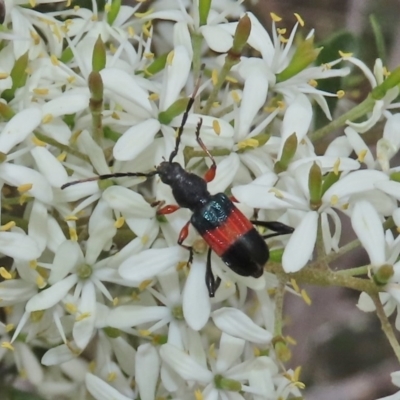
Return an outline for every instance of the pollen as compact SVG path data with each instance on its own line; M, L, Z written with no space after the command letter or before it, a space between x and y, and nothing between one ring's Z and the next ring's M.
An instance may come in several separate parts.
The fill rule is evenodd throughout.
M357 158L360 163L363 163L366 156L368 152L368 150L366 149L364 149L360 151L358 155L358 158Z
M10 323L6 325L5 328L6 332L8 333L15 329L15 325L11 323Z
M128 29L128 33L129 37L133 38L135 35L135 31L133 27L131 26L129 26Z
M8 280L12 279L12 276L10 272L5 269L5 267L0 267L0 275L3 279Z
M338 99L339 97L339 99L344 97L345 95L345 91L343 90L339 90L336 92Z
M114 224L115 228L119 229L120 228L124 225L125 221L125 218L123 217L119 217L115 222Z
M2 342L1 345L1 347L9 350L14 351L14 348L10 342Z
M272 12L270 14L271 19L275 22L279 22L282 21L282 18L276 14Z
M16 226L16 225L15 221L11 221L7 223L7 224L0 226L0 231L7 231Z
M294 15L301 27L304 27L305 23L301 16L298 13L294 13Z
M347 52L339 51L340 58L341 56L344 59L349 58L353 56L353 53L349 52Z
M50 114L46 114L42 119L42 123L45 124L50 123L53 119L53 115Z
M311 305L312 302L311 299L307 293L303 288L300 293L302 298L303 298L304 302L308 305Z
M339 174L340 161L339 157L335 162L333 166L333 171L336 176Z
M167 64L168 65L172 65L172 64L174 57L174 51L170 51L172 52L169 52L166 60Z
M8 73L4 72L0 72L0 80L2 80L7 78L11 75Z
M221 127L219 121L216 119L214 119L212 123L213 129L215 133L219 136L221 132Z
M17 187L18 192L22 194L22 193L26 193L28 191L32 189L33 185L34 184L28 183L24 184L23 184Z

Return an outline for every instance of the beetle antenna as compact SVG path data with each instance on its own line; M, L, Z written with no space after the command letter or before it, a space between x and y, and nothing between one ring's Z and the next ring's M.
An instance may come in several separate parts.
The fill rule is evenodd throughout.
M176 156L178 152L179 146L181 141L181 137L183 133L183 130L188 118L189 112L191 109L195 100L195 98L198 92L201 82L202 74L206 64L202 64L201 67L199 77L198 77L192 94L190 97L182 118L181 124L178 129L174 150L171 153L169 159L169 163L171 163Z
M148 173L139 173L141 172L136 173L132 172L120 173L106 174L78 180L70 182L69 182L61 186L62 190L68 187L81 183L93 181L102 180L113 178L130 177L151 177L159 173L155 170Z

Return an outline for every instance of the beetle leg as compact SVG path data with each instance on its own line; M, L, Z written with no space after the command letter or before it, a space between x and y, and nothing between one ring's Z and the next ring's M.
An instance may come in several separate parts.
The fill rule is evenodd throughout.
M157 210L157 215L165 215L170 214L176 211L181 208L177 205L166 205L164 206L163 206Z
M216 163L214 158L209 151L200 137L200 132L203 119L201 117L197 125L195 135L196 133L196 139L199 145L206 154L210 159L212 163L211 167L208 170L205 174L204 179L207 183L213 180L215 176L216 172Z
M189 232L189 228L190 222L189 220L183 227L180 232L177 243L184 248L188 250L190 254L189 255L188 265L190 265L192 263L193 259L193 248L192 246L188 246L183 244L184 241L187 237Z
M255 221L251 220L251 222L255 225L262 226L267 228L277 233L263 235L263 238L269 238L286 234L291 234L294 230L294 228L277 221Z
M211 253L212 249L210 247L208 251L207 258L206 271L205 280L209 295L211 298L215 296L215 293L220 285L221 281L220 277L215 278L212 272L211 265Z

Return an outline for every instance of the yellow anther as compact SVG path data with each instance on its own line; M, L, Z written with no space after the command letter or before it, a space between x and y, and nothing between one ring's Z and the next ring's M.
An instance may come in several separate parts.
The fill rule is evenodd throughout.
M234 90L230 92L230 94L232 98L235 103L239 103L241 100L241 98L238 92Z
M339 97L339 99L344 97L345 95L345 91L343 90L339 90L336 92L338 99Z
M0 226L0 231L7 231L16 226L16 225L15 221L11 221L7 223L7 224Z
M91 361L89 364L89 368L88 368L90 372L94 372L96 369L97 365L95 361Z
M238 80L235 78L231 76L226 76L225 81L232 83L238 83Z
M10 342L2 342L1 345L1 347L9 350L14 351L14 348Z
M187 262L186 261L182 261L178 263L176 267L176 271L178 271L182 270L187 266Z
M36 88L32 90L34 91L33 92L38 95L47 95L49 92L50 91L46 88Z
M151 278L150 280L144 280L144 281L140 283L139 288L140 291L144 291L152 282Z
M353 53L349 52L347 52L339 51L340 58L341 56L344 59L349 58L353 56Z
M149 240L149 236L147 235L143 235L141 239L141 243L144 244L146 244Z
M114 111L111 115L112 118L116 120L120 120L120 115L116 112Z
M285 337L286 342L291 345L297 345L297 341L292 337L288 335L288 336Z
M76 315L75 321L81 321L90 317L91 315L91 313L90 312L86 312L81 314L77 316Z
M281 35L280 34L279 39L282 44L286 44L288 41L288 39L284 37Z
M151 37L151 33L150 30L152 25L151 21L149 21L142 26L142 31L146 38L147 36L147 38Z
M305 25L304 21L301 16L297 13L294 13L294 15L301 27L303 27Z
M117 50L117 48L114 44L110 43L109 46L110 52L113 54L115 54Z
M364 162L364 160L368 152L368 149L365 149L361 150L358 154L358 158L357 158L360 163Z
M285 28L277 28L277 33L280 35L285 35L287 31L287 29Z
M15 325L11 323L10 323L6 325L5 328L6 332L8 333L14 330L15 329Z
M196 400L204 400L204 397L200 389L196 389L194 393L195 399Z
M283 199L284 197L281 191L280 191L276 188L271 188L270 190L269 188L269 193L273 193L275 196L276 197L280 199Z
M67 7L67 8L71 6L72 0L67 0L67 2L65 6Z
M259 357L261 353L260 349L258 347L254 347L253 349L253 353L254 357Z
M216 119L214 119L212 123L213 128L214 132L218 135L220 135L221 131L221 127L219 121Z
M28 183L24 184L23 184L17 187L18 192L22 194L22 193L26 193L28 191L32 189L33 185L34 184Z
M300 289L295 279L291 278L290 281L292 286L295 291L295 292L300 293Z
M74 143L75 143L82 132L82 130L77 130L79 131L74 132L71 136L70 142L73 144Z
M213 69L212 72L211 76L212 84L215 86L217 84L218 80L218 71L217 69Z
M55 66L59 66L59 61L56 55L52 54L54 55L51 55L50 59L52 64Z
M133 27L131 26L129 26L128 29L128 34L130 38L133 38L135 35L135 31Z
M340 207L344 210L347 210L349 208L350 204L349 203L345 203Z
M35 136L33 134L32 139L31 139L35 146L44 147L47 145L47 144L39 139Z
M333 171L336 176L339 174L340 163L340 159L338 158L335 162L333 166Z
M36 7L36 1L34 0L29 0L29 3L32 8Z
M332 195L330 200L330 204L333 206L337 205L339 201L339 199L337 195Z
M313 87L317 87L318 86L318 82L314 79L310 79L308 82L309 85Z
M117 376L118 375L114 372L110 372L107 377L107 381L110 382L114 382L116 380Z
M141 336L143 337L147 337L151 335L151 331L147 330L140 330L138 331Z
M400 232L400 227L398 227L400 226L396 227L396 230L399 234Z
M311 301L312 302L310 297L309 297L307 293L303 288L300 293L301 295L301 296L307 305L311 305Z
M8 73L4 72L0 72L0 80L2 80L7 78L11 75Z
M75 5L73 9L74 9L74 10L76 13L79 9L80 11L80 6L76 5Z
M391 72L385 67L383 67L382 73L384 77L386 77L390 76Z
M208 351L209 356L214 359L216 359L215 344L216 343L212 343L209 348Z
M278 22L282 21L282 18L280 17L275 13L271 12L270 14L271 18L274 22Z
M79 218L75 215L68 215L64 217L64 220L67 221L77 221L78 219Z
M42 122L43 124L50 123L53 119L54 118L53 115L49 114L47 114L42 118Z
M286 107L286 105L284 101L280 100L276 102L278 103L277 104L279 108L279 109L284 110Z
M66 152L62 152L56 157L58 161L63 162L66 158L67 154Z
M150 52L145 53L143 54L144 58L148 59L150 60L154 58L154 53Z
M249 138L242 141L238 142L237 147L238 145L238 149L249 148L249 147L253 148L257 148L259 146L259 142L257 139L251 138Z
M123 217L119 217L115 222L114 224L115 228L119 229L120 228L124 225L125 221L125 218Z
M28 194L25 193L21 195L19 199L19 204L22 205L26 203L30 197Z
M214 108L218 108L220 105L221 104L217 101L216 101L212 103L212 107Z
M29 263L29 267L34 270L36 270L37 266L38 266L37 261L38 260L30 260Z
M69 76L67 79L68 83L72 84L76 81L76 77L74 76Z
M65 309L68 313L73 315L74 314L77 312L77 308L75 304L71 303L66 303L64 307L65 307Z
M159 94L157 93L153 93L148 96L149 100L150 100L154 101L159 99Z
M111 4L106 4L104 7L104 11L109 12L111 8Z
M117 306L119 303L119 299L120 298L117 297L113 298L113 302L112 300L113 306Z
M0 267L0 275L3 279L8 280L12 279L12 274L3 267Z
M41 289L45 287L46 286L46 282L43 278L42 276L38 275L36 278L36 284L39 289Z
M168 53L166 61L167 65L172 65L172 64L174 57L174 51L172 51Z

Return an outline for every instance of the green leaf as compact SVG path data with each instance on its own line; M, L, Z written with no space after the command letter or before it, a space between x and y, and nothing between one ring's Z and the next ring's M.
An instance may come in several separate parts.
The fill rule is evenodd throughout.
M382 61L383 65L387 65L386 49L385 44L384 37L381 26L378 21L378 20L374 14L371 14L369 18L375 39L377 50L378 56Z
M12 87L2 92L2 98L9 102L14 98L15 92L17 89L22 87L26 84L27 74L26 70L28 65L28 52L16 60L16 61L11 71Z

